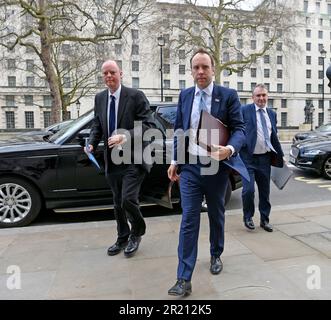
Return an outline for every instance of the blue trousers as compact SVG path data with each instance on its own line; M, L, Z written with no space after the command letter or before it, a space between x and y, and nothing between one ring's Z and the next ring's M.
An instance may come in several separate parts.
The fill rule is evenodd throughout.
M221 256L224 246L224 211L225 213L224 202L225 194L228 182L229 168L220 162L220 167L217 173L213 175L201 175L201 164L186 164L181 167L180 182L180 188L182 207L182 218L179 237L178 254L179 264L178 262L177 279L191 280L197 257L198 249L198 240L200 223L201 203L205 194L208 207L208 211L210 234L210 254L213 256Z
M271 153L267 153L262 155L253 155L252 159L249 163L245 163L250 176L250 183L243 179L242 199L244 220L245 219L254 217L255 207L254 199L255 195L255 181L258 188L259 200L259 204L258 204L261 220L265 222L269 222L269 217L271 209L271 205L269 200L270 190L270 182L271 160Z

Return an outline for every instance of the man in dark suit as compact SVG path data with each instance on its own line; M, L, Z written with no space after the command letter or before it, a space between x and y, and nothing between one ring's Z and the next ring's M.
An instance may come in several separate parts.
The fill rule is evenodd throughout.
M121 85L122 72L116 62L112 60L108 60L102 64L102 72L105 84L109 88L95 95L94 111L95 115L89 141L89 151L94 152L103 136L104 142L105 175L113 193L114 211L117 223L117 241L108 250L108 255L112 256L118 254L124 249L124 256L129 257L134 255L138 248L142 236L145 232L146 227L145 222L140 210L138 199L141 185L146 173L151 169L151 163L146 162L142 156L146 143L142 142L143 133L149 128L155 127L151 114L149 103L143 92ZM129 155L124 162L121 157L126 150ZM140 149L134 143L143 144ZM131 223L131 230L127 220Z
M277 136L277 115L272 109L267 108L268 96L268 92L264 84L259 84L254 88L252 96L254 103L246 105L242 107L242 112L245 123L246 138L246 142L240 152L240 154L248 170L250 177L250 181L243 181L242 197L243 207L243 215L244 225L250 230L256 229L252 219L255 210L254 197L255 190L254 187L255 181L258 187L259 197L260 225L264 230L271 232L274 230L269 222L269 217L271 209L271 205L269 200L270 190L270 179L271 165L279 167L283 167L283 152Z
M215 275L221 272L223 265L220 257L223 251L224 243L224 199L231 167L241 172L247 170L237 154L245 140L244 125L240 109L240 103L236 91L214 84L212 80L214 75L214 61L211 55L204 49L198 49L191 59L191 71L196 85L181 92L179 98L175 127L175 131L173 159L168 171L168 176L171 181L180 181L181 202L183 211L179 237L178 254L179 262L177 272L177 283L168 291L168 295L182 296L190 294L192 290L191 279L197 257L197 251L201 206L204 194L206 196L210 226L210 272ZM196 144L196 134L201 110L205 110L228 126L231 135L227 146L215 145L211 154Z

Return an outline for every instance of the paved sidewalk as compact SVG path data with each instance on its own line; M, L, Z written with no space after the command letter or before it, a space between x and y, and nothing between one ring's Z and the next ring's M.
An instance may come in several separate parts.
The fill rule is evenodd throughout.
M22 228L0 230L0 299L164 299L175 300L178 298L167 296L167 290L174 284L176 276L178 232L181 215L147 218L147 232L135 257L127 259L122 254L112 257L107 256L106 250L116 237L116 225L114 221L79 223L45 226L33 226ZM274 226L274 233L268 233L258 227L252 232L245 229L242 223L241 210L231 210L226 213L225 251L222 257L224 268L220 275L214 276L209 273L209 258L208 223L207 214L202 213L201 220L198 260L192 281L193 292L189 299L331 299L331 201L277 207L273 207L271 221ZM21 289L7 289L19 285ZM258 225L258 216L254 221Z

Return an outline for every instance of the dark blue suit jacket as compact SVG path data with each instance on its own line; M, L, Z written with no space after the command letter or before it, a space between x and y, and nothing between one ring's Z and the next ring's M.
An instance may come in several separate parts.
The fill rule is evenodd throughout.
M256 111L254 103L242 106L242 112L245 124L246 137L246 141L240 152L240 154L244 162L247 164L251 161L255 147L257 139L257 126ZM267 107L267 112L270 120L272 128L271 137L271 141L272 145L277 153L272 152L272 165L279 167L283 167L283 153L277 134L277 116L275 112L271 109Z
M227 125L230 131L230 137L228 144L233 146L235 150L235 154L228 160L222 161L227 165L240 173L245 179L249 180L249 175L239 155L240 150L245 141L245 135L243 118L241 112L241 107L237 93L235 90L214 84L214 88L212 93L211 110L211 114ZM175 132L173 156L174 160L182 159L182 157L178 157L179 152L183 152L187 153L188 147L188 131L190 128L191 113L194 99L195 87L192 87L181 91L179 98L176 121L174 126ZM177 150L177 145L183 145L176 142L181 138L185 139L185 150ZM180 134L181 130L185 134Z

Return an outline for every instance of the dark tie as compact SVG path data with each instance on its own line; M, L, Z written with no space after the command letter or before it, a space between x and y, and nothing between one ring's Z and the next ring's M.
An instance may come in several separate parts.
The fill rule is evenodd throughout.
M109 127L108 125L109 132L109 136L111 136L115 129L115 96L111 95L110 94L111 100L109 110Z
M206 100L205 102L206 92L202 91L200 91L201 95L200 101L199 104L199 114L200 114L202 110L207 111Z
M262 126L264 136L265 140L265 143L268 148L273 151L276 152L273 147L271 143L269 135L265 118L263 113L264 111L263 109L259 109L258 111L259 113Z

